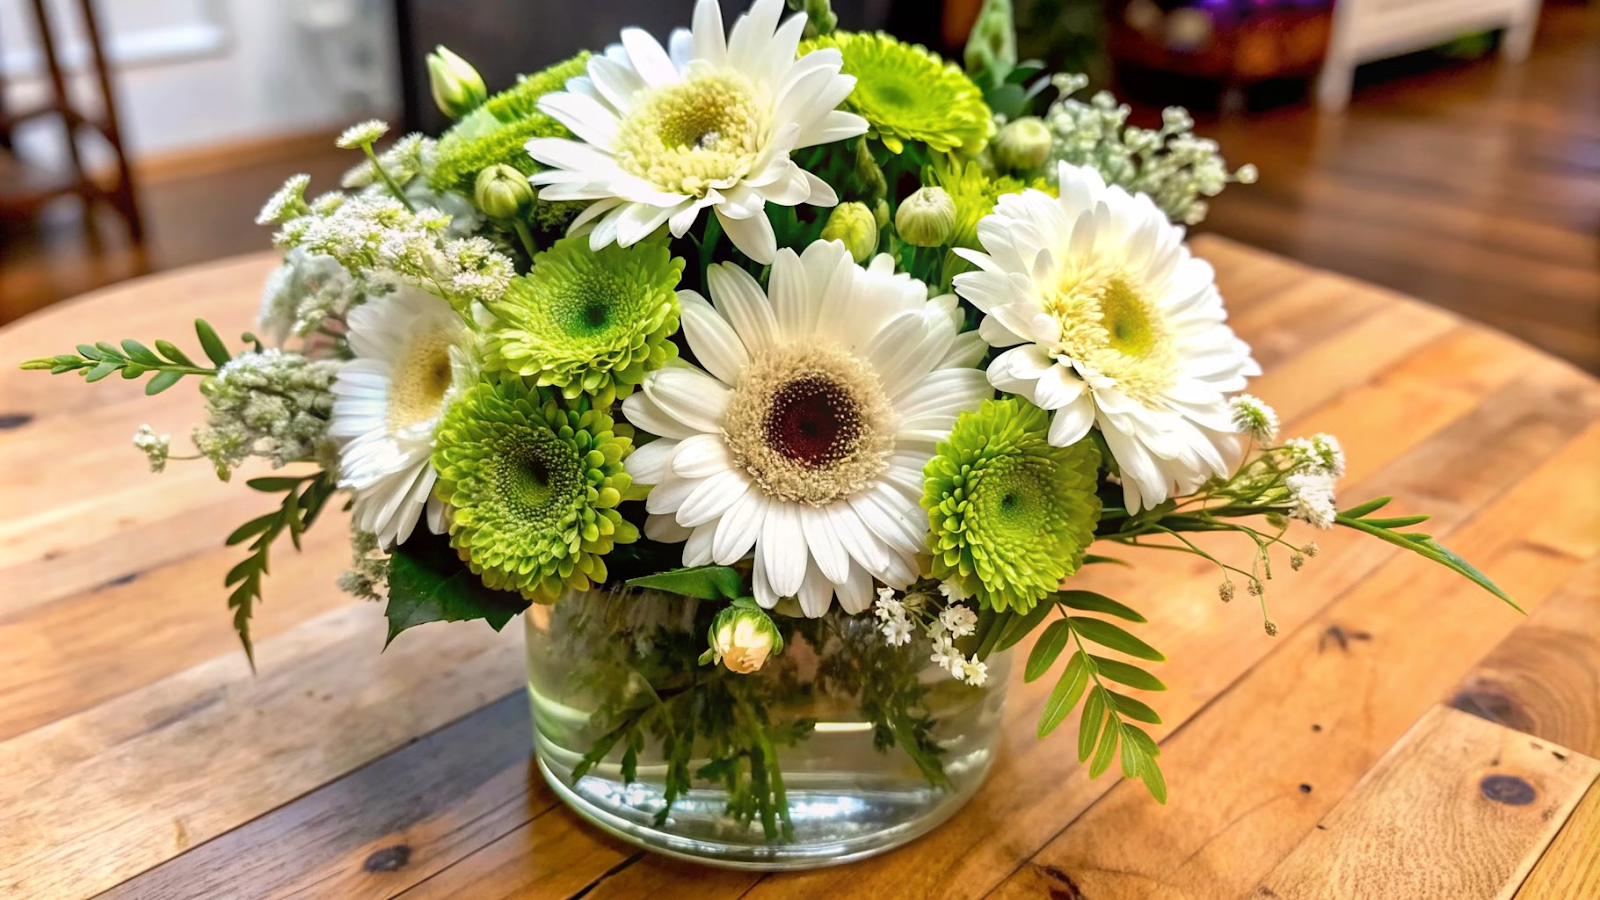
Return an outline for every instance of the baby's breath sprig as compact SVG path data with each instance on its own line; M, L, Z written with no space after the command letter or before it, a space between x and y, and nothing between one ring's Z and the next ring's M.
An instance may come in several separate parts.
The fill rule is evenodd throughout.
M374 144L388 132L388 124L382 121L374 119L359 123L345 130L336 140L336 146L342 149L360 149L367 158L368 163L376 175L385 185L393 196L411 212L418 212L390 173L381 163L373 148Z

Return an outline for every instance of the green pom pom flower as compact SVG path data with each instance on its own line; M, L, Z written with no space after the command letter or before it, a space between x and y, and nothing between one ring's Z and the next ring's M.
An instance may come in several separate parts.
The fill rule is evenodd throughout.
M450 507L450 544L490 588L514 591L535 602L553 602L565 588L582 591L608 577L602 557L616 545L637 542L640 532L616 510L632 483L622 464L633 448L632 428L591 407L586 398L563 404L550 389L531 389L520 379L508 375L478 383L451 408L438 429L432 462L438 473L436 495Z
M499 320L489 329L488 366L531 378L538 386L556 386L567 400L588 393L600 408L630 394L648 372L658 368L677 355L677 347L667 339L678 330L680 311L675 289L685 265L662 244L645 240L626 249L615 244L591 251L587 236L564 238L536 257L530 273L514 280L503 298L489 306Z
M1050 447L1047 438L1049 416L1045 411L1018 398L985 401L976 412L961 414L950 435L924 469L924 507L929 511L932 576L958 585L989 609L1025 612L1060 587L1061 581L1076 571L1093 537L1101 510L1096 491L1100 458L1093 442L1085 440L1065 448Z
M991 113L978 87L955 66L919 45L906 44L882 33L837 32L805 42L800 47L801 55L828 47L839 49L843 59L842 72L859 80L844 107L863 116L870 124L869 136L878 139L893 152L901 152L904 141L920 141L943 153L959 148L970 155L981 151L995 131Z
M449 189L471 197L478 173L494 164L510 165L527 176L544 169L526 153L525 144L535 137L573 137L565 127L537 109L538 98L551 91L562 89L568 79L585 73L589 55L586 51L521 80L514 86L489 98L485 103L464 117L439 140L435 153L435 166L431 181L436 189ZM562 229L587 204L570 201L552 203L538 200L530 214L535 229L548 232Z

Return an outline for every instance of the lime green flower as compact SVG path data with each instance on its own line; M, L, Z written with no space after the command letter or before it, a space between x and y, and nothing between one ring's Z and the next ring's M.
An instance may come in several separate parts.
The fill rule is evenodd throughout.
M990 609L1026 612L1044 597L1058 590L1063 579L1075 572L1092 540L1101 509L1096 492L1100 454L1091 441L1080 441L1067 448L1050 447L1047 438L1049 416L1044 410L1017 398L985 401L975 413L964 413L925 470L923 506L928 510L931 528L932 578L954 582Z
M859 80L844 106L866 118L870 126L869 136L878 139L893 152L901 152L904 141L922 141L941 153L959 149L969 154L981 151L995 131L991 113L976 85L955 66L919 45L905 44L885 34L839 32L802 43L800 54L831 47L839 50L843 58L842 72Z
M514 280L503 299L488 305L497 318L489 333L487 356L490 369L505 369L533 380L538 386L556 386L567 400L588 393L601 408L631 393L645 375L676 356L677 347L667 339L678 330L680 311L675 289L685 265L661 243L646 240L625 249L615 244L591 251L587 236L564 238L536 257L530 273Z
M516 591L536 602L553 602L565 588L585 590L608 577L602 557L616 545L636 542L640 532L615 509L632 484L621 462L633 450L632 428L591 407L586 397L562 404L553 390L528 388L521 379L505 375L478 383L451 408L438 429L432 463L438 472L437 496L450 507L450 541L468 565L491 588Z
M546 93L562 89L568 79L585 73L589 54L585 52L518 81L517 85L489 98L443 135L437 145L432 185L439 190L449 189L472 197L478 173L495 164L509 165L527 176L544 169L527 154L525 143L536 137L572 137L566 128L537 109L537 100ZM572 201L554 203L538 200L530 214L537 230L550 231L562 228L587 204Z

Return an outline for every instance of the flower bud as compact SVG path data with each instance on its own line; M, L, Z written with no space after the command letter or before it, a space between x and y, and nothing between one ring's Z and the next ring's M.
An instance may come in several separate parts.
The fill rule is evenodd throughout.
M873 202L884 198L887 193L887 183L882 169L876 162L867 146L867 141L859 142L849 186L856 196L868 202Z
M1041 169L1048 159L1052 144L1051 132L1040 117L1024 116L1008 123L1001 128L991 146L994 160L1001 169L1017 173L1026 173Z
M493 218L507 219L517 217L532 207L537 196L526 175L508 164L496 164L483 169L477 176L474 192L474 202L481 211Z
M879 229L889 226L890 221L890 208L888 203L885 199L880 199L873 205L872 210L873 215Z
M847 202L839 205L832 211L821 233L821 239L825 241L842 241L856 263L865 264L876 252L879 242L879 225L872 211L864 204L857 202Z
M896 229L904 241L915 246L926 247L935 247L947 244L953 236L956 223L956 206L950 195L943 188L930 186L921 188L901 203L895 218Z
M480 106L487 98L486 87L481 75L465 60L441 45L426 58L432 95L439 109L452 119L459 119Z
M721 610L714 619L708 637L714 660L723 664L731 671L740 674L749 674L761 669L770 654L781 652L783 641L776 625L764 611L753 606L734 605Z

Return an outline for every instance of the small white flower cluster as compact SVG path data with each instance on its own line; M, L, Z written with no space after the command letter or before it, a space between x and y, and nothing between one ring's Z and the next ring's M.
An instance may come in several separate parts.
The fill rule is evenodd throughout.
M143 424L138 429L133 440L134 446L146 454L152 473L163 473L170 451L170 436L166 434L156 436L150 424Z
M1118 103L1109 92L1099 92L1086 103L1071 97L1089 83L1085 75L1057 74L1050 81L1061 95L1044 116L1054 136L1050 160L1095 167L1109 183L1120 186L1132 193L1145 192L1174 221L1189 225L1201 223L1209 210L1202 197L1215 197L1230 183L1254 183L1257 171L1249 164L1230 174L1215 142L1192 134L1193 120L1184 109L1172 106L1163 112L1163 126L1157 131L1127 125L1131 107ZM1052 164L1046 167L1046 177L1052 177L1056 167Z
M1230 401L1232 421L1235 427L1243 434L1247 434L1263 445L1270 445L1276 437L1279 426L1279 420L1275 411L1257 397L1249 394L1239 394Z
M956 602L960 593L958 588L948 584L940 586L950 603L936 615L928 615L928 597L917 592L898 597L892 588L879 588L874 612L881 622L880 630L889 646L902 646L910 643L916 630L920 629L927 635L933 651L930 660L955 678L973 686L981 686L987 681L987 664L962 653L955 645L955 640L975 633L978 618L971 609Z
M298 174L289 178L264 204L255 221L259 225L281 224L306 214L311 210L305 199L304 194L310 183L310 176L306 174Z
M450 238L454 217L431 206L412 212L400 201L384 193L373 192L349 198L327 215L307 214L286 222L274 238L279 247L304 249L308 253L332 257L353 274L364 277L395 277L444 296L463 309L473 301L493 301L503 294L515 274L513 262L484 238Z
M337 581L338 587L345 592L359 598L370 600L387 600L390 555L382 550L377 536L352 526L351 533L352 557L352 567L341 574Z
M1289 495L1289 516L1324 530L1332 528L1336 515L1335 483L1345 473L1345 457L1337 439L1327 434L1318 434L1308 438L1289 439L1283 447L1291 462L1292 468L1283 483Z
M396 183L403 185L420 176L431 174L436 142L420 133L411 133L397 140L386 150L376 156L377 162L376 167L372 160L366 160L346 172L341 179L341 187L353 190L381 184L378 166Z
M331 256L310 253L303 248L294 248L286 254L284 262L268 279L264 286L257 322L261 335L271 344L282 344L291 334L304 337L332 319L342 321L349 309L363 298L366 292L342 265Z
M336 140L336 146L342 149L354 149L369 146L383 137L388 131L388 124L380 120L374 119L355 124L346 129Z
M195 428L193 438L201 453L213 461L220 478L226 480L234 468L253 455L270 460L274 468L295 462L313 459L331 466L335 454L326 433L334 398L329 389L342 363L335 360L313 360L301 355L270 349L237 355L203 383L200 390L207 400L207 424Z

